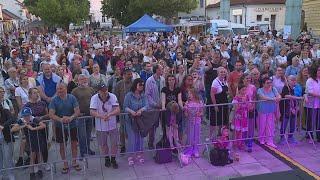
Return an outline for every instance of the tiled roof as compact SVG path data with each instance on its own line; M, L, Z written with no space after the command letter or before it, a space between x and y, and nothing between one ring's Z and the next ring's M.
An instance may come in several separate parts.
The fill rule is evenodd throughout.
M6 20L13 20L11 19L17 20L21 20L21 18L12 13L6 9L2 9L3 19Z

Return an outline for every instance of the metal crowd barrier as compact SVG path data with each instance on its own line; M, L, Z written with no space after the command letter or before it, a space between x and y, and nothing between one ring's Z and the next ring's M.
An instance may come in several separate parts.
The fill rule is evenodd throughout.
M102 160L106 155L100 153L99 146L96 140L98 139L91 135L97 132L94 130L95 124L93 117L87 116L76 118L76 123L74 127L70 127L71 124L64 125L65 130L62 131L64 137L69 133L69 137L67 141L63 137L63 143L60 144L54 141L56 137L55 125L60 122L55 122L50 120L44 121L46 125L45 129L36 133L38 137L34 140L24 134L22 128L20 131L13 134L15 142L11 143L2 142L0 145L0 153L7 154L12 154L9 158L9 166L1 169L0 174L12 174L17 175L21 172L23 173L31 172L32 167L48 165L50 166L49 172L47 176L52 179L58 173L57 169L61 169L64 162L68 162L69 167L73 160L81 160L80 164L85 176L87 176L88 160L95 159L100 159L101 173L104 178ZM251 101L253 102L233 103L229 103L213 105L204 105L200 131L199 139L195 140L196 144L188 144L188 139L185 135L188 128L185 123L188 119L181 110L180 114L182 122L179 126L183 128L179 132L180 146L175 148L179 154L185 149L195 145L202 148L201 153L210 161L209 156L210 149L218 143L217 139L220 135L220 128L225 125L229 132L229 139L224 143L233 143L246 142L270 137L266 135L258 136L260 112L258 107L260 103L274 103L266 101ZM280 109L282 121L275 120L275 127L270 130L275 132L274 137L283 137L286 146L291 150L294 147L290 144L288 136L306 136L316 149L314 133L318 134L318 142L320 139L320 109L305 109L303 100L291 100L283 98L276 109ZM28 142L24 148L22 156L26 158L26 154L30 154L31 146L34 150L36 140L38 145L37 151L44 157L46 152L48 156L47 160L42 157L42 161L38 158L38 164L31 165L24 163L21 167L14 167L13 163L17 159L17 155L13 153L24 147L22 146L24 142ZM78 143L77 148L77 156L73 158L70 154L71 140L70 136L75 127L77 134ZM160 136L164 134L162 126L167 117L167 111L161 111L159 120L161 125L158 128L154 129ZM239 107L250 111L246 111L242 114L245 119L240 123L240 127L232 128L235 123L235 117L239 117L238 109ZM126 155L133 153L143 153L156 151L160 148L151 149L143 148L141 152L119 153L113 154L113 156ZM235 134L237 128L244 129L247 133L238 138ZM64 145L64 153L67 159L61 160L61 156L59 150L60 146ZM119 117L121 124L128 114L126 113L121 113ZM95 155L88 155L91 148L95 153ZM41 144L40 139L45 139L45 145ZM14 151L4 153L5 149L10 149ZM154 146L159 139L155 138ZM67 175L70 179L70 169ZM162 149L172 149L171 147L167 147ZM80 154L87 154L81 158ZM297 108L291 108L292 105ZM288 121L285 123L284 118ZM126 145L129 143L127 139ZM179 158L181 168L182 165ZM276 113L273 117L276 118ZM290 103L289 107L287 103ZM219 113L215 109L220 111ZM289 110L289 116L287 116ZM88 144L91 144L89 148Z

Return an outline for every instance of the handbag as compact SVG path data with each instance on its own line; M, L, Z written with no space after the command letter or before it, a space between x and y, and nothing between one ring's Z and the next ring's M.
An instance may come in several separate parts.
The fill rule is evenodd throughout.
M275 116L276 120L280 120L281 115L279 103L276 103L276 107ZM276 96L276 92L275 94L273 87L272 89L273 94L274 92L275 98Z

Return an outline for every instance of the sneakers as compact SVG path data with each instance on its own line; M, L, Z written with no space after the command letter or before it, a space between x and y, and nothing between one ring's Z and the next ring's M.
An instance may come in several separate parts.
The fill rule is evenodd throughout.
M120 150L120 154L122 154L126 152L126 150L125 146L121 146Z
M150 150L156 149L155 148L153 144L152 144L148 144L149 151Z
M106 157L105 158L105 167L109 168L111 165L110 157L108 156Z
M290 137L292 138L288 138L288 142L291 144L298 144L298 143L294 137Z
M113 168L114 169L118 169L118 165L115 159L115 157L111 157L111 164Z
M30 180L36 180L37 178L36 177L36 173L30 173Z
M36 174L39 178L42 178L43 177L43 173L40 169Z
M19 167L23 165L23 159L24 158L20 157L19 158L15 165L17 167ZM30 173L30 175L31 175L31 174Z
M51 168L50 164L45 164L44 166L43 164L43 169L47 170L45 171L50 171L51 169Z
M285 141L284 137L281 137L281 138L278 144L280 145L284 145L285 143Z

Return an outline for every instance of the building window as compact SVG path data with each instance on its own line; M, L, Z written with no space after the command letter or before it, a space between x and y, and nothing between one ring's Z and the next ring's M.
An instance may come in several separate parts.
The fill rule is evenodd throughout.
M206 0L200 0L200 8L203 8L204 6L204 1Z
M243 24L243 18L242 20L243 16L241 14L240 17L240 24Z
M269 21L269 18L264 18L264 21Z
M102 22L103 22L107 21L104 19L107 17L103 16L102 17Z
M257 21L260 22L262 21L262 15L257 15Z

